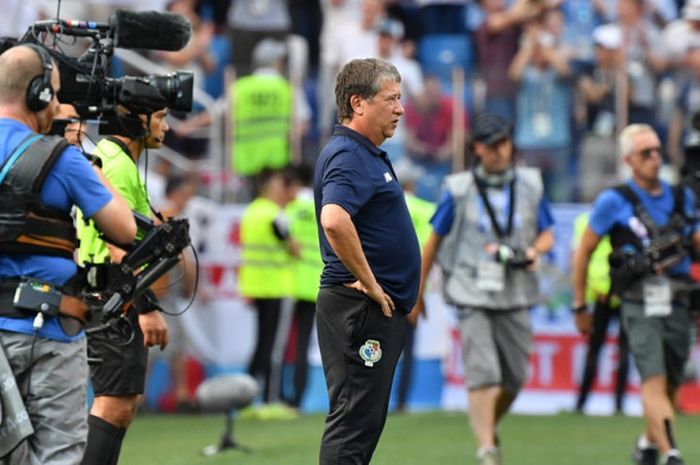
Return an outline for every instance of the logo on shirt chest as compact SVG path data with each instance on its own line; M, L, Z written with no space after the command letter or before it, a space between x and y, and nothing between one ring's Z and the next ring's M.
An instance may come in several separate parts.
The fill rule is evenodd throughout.
M386 182L387 183L391 182L393 179L392 175L388 172L385 172L384 174L384 178Z

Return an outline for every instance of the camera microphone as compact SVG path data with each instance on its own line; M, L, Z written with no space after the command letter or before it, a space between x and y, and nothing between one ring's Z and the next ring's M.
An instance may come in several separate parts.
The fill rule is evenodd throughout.
M115 41L114 45L119 48L176 51L181 50L189 42L191 35L191 27L189 22L185 17L176 14L153 11L145 11L139 12L123 10L118 10L110 17L109 24Z

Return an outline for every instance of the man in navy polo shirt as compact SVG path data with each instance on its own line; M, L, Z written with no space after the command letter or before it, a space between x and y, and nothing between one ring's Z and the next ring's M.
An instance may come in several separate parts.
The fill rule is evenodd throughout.
M420 257L419 246L402 190L386 153L377 147L393 134L404 111L400 101L400 76L394 65L375 59L359 59L348 62L338 75L335 88L339 122L317 161L314 185L315 203L324 268L317 303L317 330L330 404L320 451L320 465L369 464L385 423L394 370L403 346L405 316L416 302L420 273Z

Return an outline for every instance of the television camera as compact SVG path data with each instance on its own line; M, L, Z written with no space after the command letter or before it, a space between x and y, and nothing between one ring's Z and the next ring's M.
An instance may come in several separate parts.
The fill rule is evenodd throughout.
M143 133L142 125L136 115L152 113L165 107L178 111L188 112L192 109L193 83L193 73L189 71L178 71L162 75L112 77L112 60L115 48L176 51L184 47L190 39L191 32L189 22L181 15L152 11L140 12L117 10L110 18L108 23L57 19L37 21L31 25L20 39L0 38L0 53L16 44L29 43L44 47L58 64L61 78L61 88L57 97L61 103L72 104L82 120L97 120L99 134L119 134L131 136ZM74 44L81 39L88 39L90 44L84 54L73 58L62 51L65 46ZM126 115L117 112L118 105L125 108L134 115Z
M150 11L140 12L117 10L106 23L57 19L38 21L30 25L22 38L0 38L0 54L12 46L23 44L33 44L44 48L51 55L58 67L61 79L61 88L57 95L59 102L73 105L82 120L97 120L99 134L123 135L135 138L144 136L144 125L138 115L153 113L166 107L178 111L191 112L193 96L193 72L179 71L162 75L112 77L112 60L115 48L174 51L180 50L189 42L191 33L190 23L182 16L169 13ZM87 264L71 282L71 293L87 303L88 310L101 318L103 328L116 326L125 319L121 317L123 307L146 296L148 287L177 263L183 250L190 245L189 220L169 218L156 225L148 218L134 212L141 239L130 245L114 244L126 250L126 254L120 263ZM86 39L89 45L82 55L74 57L64 52L64 48L73 47L80 39ZM47 293L40 287L25 290L24 295L38 297L28 304L29 309L37 302L44 302ZM60 124L54 124L54 131L61 129Z

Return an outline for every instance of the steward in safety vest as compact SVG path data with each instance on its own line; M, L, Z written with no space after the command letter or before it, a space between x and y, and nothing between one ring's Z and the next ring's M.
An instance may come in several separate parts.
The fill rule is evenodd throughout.
M240 231L242 254L242 262L238 277L238 288L241 295L251 300L257 315L257 337L255 350L247 370L251 376L264 378L263 401L275 400L280 391L280 385L271 386L272 352L275 342L283 298L289 297L292 293L291 256L298 254L297 247L290 237L288 221L284 213L284 208L293 197L290 180L281 172L263 168L256 178L258 195L246 209L241 220Z
M280 169L288 164L290 159L290 134L292 111L292 87L282 74L284 66L285 45L267 38L255 47L252 57L257 70L252 74L236 80L232 86L231 112L233 127L232 160L231 166L238 175L252 176L258 173L264 168Z

